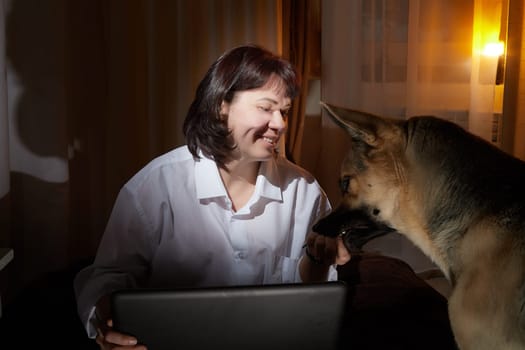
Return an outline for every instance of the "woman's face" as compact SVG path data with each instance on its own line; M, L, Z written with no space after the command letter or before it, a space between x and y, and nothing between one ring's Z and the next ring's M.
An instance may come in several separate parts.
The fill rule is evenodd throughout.
M237 92L230 103L223 102L221 109L222 114L226 116L228 125L236 148L233 152L232 156L234 160L262 161L270 159L274 155L274 150L279 144L279 139L286 129L287 122L286 117L291 105L291 99L285 96L286 90L279 78L274 78L261 88Z

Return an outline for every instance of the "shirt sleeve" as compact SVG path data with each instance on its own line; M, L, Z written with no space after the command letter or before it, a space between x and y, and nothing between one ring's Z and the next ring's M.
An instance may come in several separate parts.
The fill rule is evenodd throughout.
M331 204L326 194L316 181L315 181L308 185L308 191L310 192L306 197L306 202L313 203L309 213L310 217L308 223L307 231L304 236L305 238L310 233L313 226L319 219L327 215L332 210ZM337 264L333 264L329 268L327 277L327 281L337 281L338 277ZM299 271L300 262L304 257L304 240L301 244L301 248L300 258L298 261L295 272L296 282L302 282ZM315 193L315 197L308 197Z
M140 285L140 281L145 280L148 269L146 262L149 248L146 237L142 237L148 230L147 224L134 196L124 188L118 196L98 249L94 262L80 271L74 278L74 288L77 304L77 310L82 323L86 329L88 336L92 338L96 336L96 331L93 325L95 305L102 296L107 295L116 290L126 288L134 288Z

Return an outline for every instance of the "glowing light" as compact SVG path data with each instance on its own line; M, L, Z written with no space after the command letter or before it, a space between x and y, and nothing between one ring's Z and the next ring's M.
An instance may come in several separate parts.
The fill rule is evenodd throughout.
M497 43L487 43L483 49L482 54L485 56L493 57L497 57L503 55L504 51L504 44L503 42L499 42Z

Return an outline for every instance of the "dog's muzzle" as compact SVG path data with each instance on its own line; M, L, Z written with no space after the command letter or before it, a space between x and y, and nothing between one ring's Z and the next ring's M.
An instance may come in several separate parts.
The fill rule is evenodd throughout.
M374 238L385 235L396 230L382 223L375 220L364 210L355 209L349 210L341 206L325 217L319 220L312 228L316 233L330 237L342 236L346 248L352 253L358 253L362 252L362 247L369 241Z

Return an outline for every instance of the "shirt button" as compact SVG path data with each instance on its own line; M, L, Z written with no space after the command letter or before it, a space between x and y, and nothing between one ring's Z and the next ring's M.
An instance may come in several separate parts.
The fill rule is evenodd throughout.
M236 251L234 254L234 257L236 260L245 259L246 255L244 252L240 251Z

